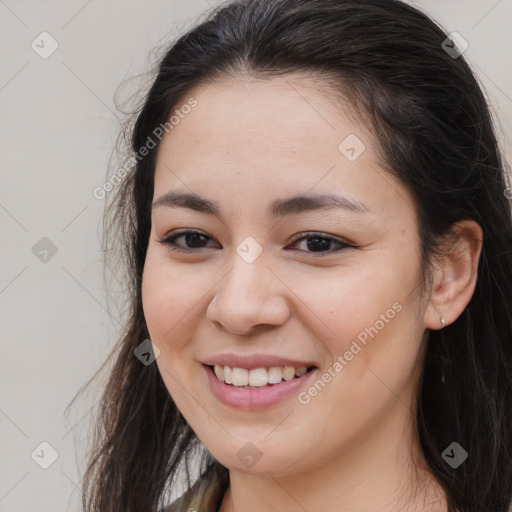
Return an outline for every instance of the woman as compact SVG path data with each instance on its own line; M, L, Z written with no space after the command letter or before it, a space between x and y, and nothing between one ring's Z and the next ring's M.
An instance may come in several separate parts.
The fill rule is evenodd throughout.
M239 0L224 6L173 44L164 57L131 132L133 170L119 186L108 217L107 238L129 265L130 315L103 398L94 450L84 481L84 510L105 512L178 511L232 512L264 510L353 511L506 512L512 500L512 223L502 159L485 99L456 42L420 11L396 0ZM188 491L169 507L169 495L184 469ZM189 466L201 454L200 468Z

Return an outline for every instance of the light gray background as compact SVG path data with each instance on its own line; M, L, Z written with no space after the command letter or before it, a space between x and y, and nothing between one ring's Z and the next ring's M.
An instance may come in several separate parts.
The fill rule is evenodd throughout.
M199 15L216 4L213 0L124 1L27 1L0 0L0 49L2 60L0 76L0 220L2 239L0 246L0 308L2 332L0 366L0 512L80 511L80 476L84 469L83 450L88 425L92 418L99 388L77 405L67 419L63 416L66 405L99 366L113 345L118 324L107 311L104 286L102 282L101 221L104 203L92 196L93 189L104 184L107 165L119 128L113 99L116 88L126 79L147 71L153 62L147 55L192 25ZM499 119L503 143L510 162L512 133L512 0L426 0L414 2L450 30L459 32L470 44L465 54L480 77ZM31 44L45 30L58 42L59 48L45 60L31 48ZM58 457L48 469L42 469L30 455L45 440L58 452ZM44 263L31 250L42 237L50 238L58 252ZM33 457L39 461L49 460L50 451L42 446Z

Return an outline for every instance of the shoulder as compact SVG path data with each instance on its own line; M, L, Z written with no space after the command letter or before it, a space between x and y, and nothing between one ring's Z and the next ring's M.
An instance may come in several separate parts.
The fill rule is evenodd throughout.
M183 506L184 506L182 498L179 498L170 505L159 511L160 512L182 512L183 510Z
M209 471L205 473L183 494L170 505L159 511L160 512L217 512L225 492L229 486L229 472L224 468L214 467L213 471Z
M193 512L193 503L198 495L198 485L202 482L197 482L193 486L178 498L169 505L163 509L158 512Z

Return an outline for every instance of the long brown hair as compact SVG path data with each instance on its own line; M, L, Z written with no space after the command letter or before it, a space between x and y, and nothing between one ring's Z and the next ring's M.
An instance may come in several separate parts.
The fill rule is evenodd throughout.
M397 176L413 195L419 214L422 256L425 270L437 247L436 242L457 220L472 219L479 223L484 233L476 290L466 309L454 323L442 330L430 332L423 373L417 397L417 424L422 450L435 478L446 492L450 512L507 512L512 499L512 217L506 194L505 171L489 109L481 89L463 56L446 50L447 34L423 13L397 0L238 0L217 8L208 18L174 42L160 61L155 79L130 130L133 168L115 188L105 216L105 246L111 266L123 264L129 301L127 325L111 357L113 362L97 419L94 443L83 485L83 507L86 512L155 512L163 506L182 469L191 483L190 461L197 448L203 457L199 471L226 483L228 472L201 445L169 395L155 364L144 366L133 354L137 346L149 337L141 304L141 281L151 224L150 212L157 146L142 157L138 152L199 84L238 74L263 78L300 71L329 80L374 127L387 171ZM454 439L470 454L467 462L453 470L440 455Z

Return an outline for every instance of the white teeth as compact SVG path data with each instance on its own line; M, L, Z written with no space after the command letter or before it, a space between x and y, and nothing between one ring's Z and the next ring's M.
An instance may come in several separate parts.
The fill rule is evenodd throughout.
M231 383L235 386L244 386L248 385L249 381L249 371L246 369L238 368L236 367L232 369L231 379Z
M251 386L257 386L257 387L266 385L268 380L268 374L265 368L260 368L256 369L249 370L249 375L248 384Z
M217 365L214 366L214 371L216 375L219 380L224 381L224 367Z
M258 368L250 370L242 368L214 365L214 373L220 381L239 387L251 386L252 387L262 387L268 384L279 384L283 379L287 381L294 379L295 376L300 377L307 372L307 367L302 367L296 368L288 366L283 368L283 367Z
M224 382L227 384L231 384L232 382L231 375L232 377L232 371L231 367L225 366L224 367Z
M283 373L283 378L287 381L288 381L294 378L295 374L295 368L287 366L287 367L284 368Z
M282 378L282 371L281 367L270 367L268 371L268 382L274 384L281 382Z
M307 368L305 367L300 367L295 370L295 374L299 377L303 375L307 372Z

